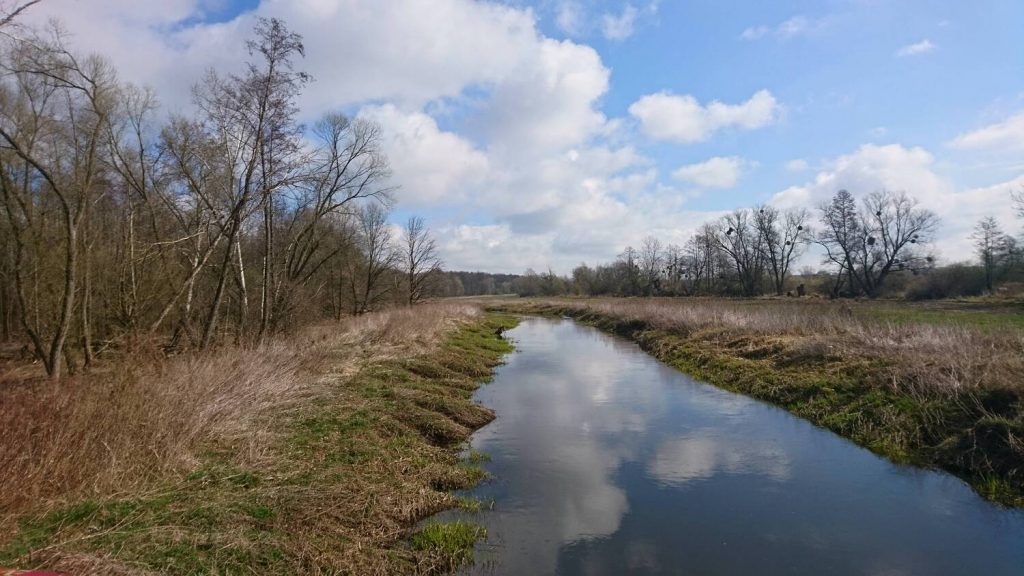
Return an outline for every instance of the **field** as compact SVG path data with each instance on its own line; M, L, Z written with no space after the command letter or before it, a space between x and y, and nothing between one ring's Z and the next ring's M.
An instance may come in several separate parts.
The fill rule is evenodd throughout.
M637 341L645 350L667 363L718 386L773 403L896 461L944 469L965 478L984 497L1009 505L1024 506L1024 311L1018 302L949 302L926 304L891 302L772 299L606 299L553 299L486 301L490 309L522 313L564 315Z
M323 325L257 349L225 348L212 354L166 358L136 354L132 363L54 384L47 380L13 382L10 375L0 394L0 567L45 568L74 574L339 573L376 574L444 571L466 558L466 550L479 534L467 525L429 525L415 533L416 522L444 508L478 505L452 497L450 490L470 486L483 477L482 469L458 456L459 444L494 415L471 401L471 392L510 348L497 334L515 320L483 314L471 304L442 303L367 315L338 324Z

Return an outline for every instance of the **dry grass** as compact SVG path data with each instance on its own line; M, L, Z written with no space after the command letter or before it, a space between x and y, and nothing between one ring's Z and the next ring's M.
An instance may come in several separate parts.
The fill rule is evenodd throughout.
M295 480L315 468L330 446L306 447L320 427L330 427L368 409L361 379L375 366L436 351L455 327L480 318L480 310L473 305L441 303L368 315L338 324L318 326L254 349L226 347L209 354L162 358L152 355L96 373L56 384L38 380L0 387L0 535L0 543L59 518L40 541L24 545L35 559L24 557L18 562L26 566L48 565L77 573L141 572L146 564L162 565L160 550L199 540L177 513L220 502L232 511L249 478L275 478L275 493L261 496L274 501L273 521L299 534L330 520L344 524L350 539L394 542L414 519L453 503L442 491L430 495L429 503L399 496L430 485L424 478L402 478L411 469L400 444L366 465L368 479L314 485ZM322 549L323 537L311 535L303 552L282 545L283 553L315 567L319 556L331 556L330 565L342 570L362 562L369 569L388 558L387 552L346 547L341 552ZM435 476L456 465L452 449L437 447L436 453L416 454ZM226 548L252 549L245 536L226 528L217 538ZM470 413L455 434L464 434L488 420ZM105 539L120 542L121 549L90 546ZM379 490L397 480L403 490ZM244 517L269 523L257 512ZM360 523L353 504L369 521ZM231 511L218 521L234 522ZM145 526L140 537L132 524Z
M751 348L775 345L780 353L809 359L814 356L820 358L881 360L892 369L888 381L896 385L912 385L915 390L926 389L937 394L954 394L984 388L1003 388L1024 391L1024 331L1011 328L996 330L981 329L968 323L953 325L907 322L890 322L866 312L872 303L778 300L700 299L595 299L582 301L560 300L535 300L536 304L599 314L652 329L725 341L745 339Z

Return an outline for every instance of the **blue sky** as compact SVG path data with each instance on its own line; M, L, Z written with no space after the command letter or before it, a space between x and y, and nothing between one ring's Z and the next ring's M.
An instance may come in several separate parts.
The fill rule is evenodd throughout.
M650 233L667 242L683 243L696 227L726 211L763 202L812 209L842 186L860 195L882 188L905 190L943 218L936 251L947 262L971 257L967 236L976 219L992 213L1012 232L1022 228L1010 212L1009 190L1024 188L1024 2L1009 0L967 2L914 0L739 1L563 0L488 2L472 0L170 0L154 3L121 0L44 0L31 18L59 17L82 48L109 56L127 80L155 87L167 111L188 111L188 87L208 67L230 70L243 58L242 45L256 15L280 17L305 37L308 54L303 66L317 78L301 102L306 121L333 109L379 122L398 186L395 222L413 213L427 216L450 268L519 272L528 267L568 272L576 263L605 261Z

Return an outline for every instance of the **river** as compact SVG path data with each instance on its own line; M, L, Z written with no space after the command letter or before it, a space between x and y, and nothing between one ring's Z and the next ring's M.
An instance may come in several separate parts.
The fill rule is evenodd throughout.
M484 465L493 478L467 493L493 505L469 518L488 528L488 538L477 545L474 574L693 574L1024 575L1024 513L988 504L955 476L892 463L836 435L764 403L707 385L660 363L629 342L568 321L528 318L508 334L517 346L491 382L478 390L476 400L496 410L496 420L472 436L471 447L491 457Z

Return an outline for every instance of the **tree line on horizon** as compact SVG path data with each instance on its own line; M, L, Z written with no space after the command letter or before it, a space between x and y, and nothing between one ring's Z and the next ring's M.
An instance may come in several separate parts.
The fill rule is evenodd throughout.
M183 114L162 114L155 93L122 81L106 58L71 51L59 25L31 29L14 21L19 9L0 21L0 248L0 339L27 338L23 354L36 358L52 378L91 365L102 352L149 338L169 349L206 348L223 341L252 343L311 319L363 313L389 303L414 303L426 296L441 266L434 241L421 218L411 217L401 232L386 221L393 202L388 161L382 151L380 127L366 120L329 112L308 127L299 122L298 97L311 78L295 66L306 53L301 38L278 19L259 19L246 46L249 59L227 74L210 71L193 87L193 111Z
M979 221L971 237L977 257L976 263L939 266L931 249L939 223L938 217L904 192L880 191L868 194L859 202L848 190L839 190L831 199L817 207L816 221L807 209L780 209L767 205L733 211L716 221L705 223L683 245L665 244L652 235L643 239L638 249L628 245L614 262L594 266L578 265L568 277L529 270L512 282L513 292L523 296L552 295L631 296L799 296L814 293L830 297L874 297L900 295L917 299L976 295L993 292L1001 282L1024 279L1024 252L1018 239L1002 230L993 216ZM822 268L803 267L798 274L793 267L811 246L819 247L823 255ZM1024 191L1012 193L1016 212L1024 219Z

